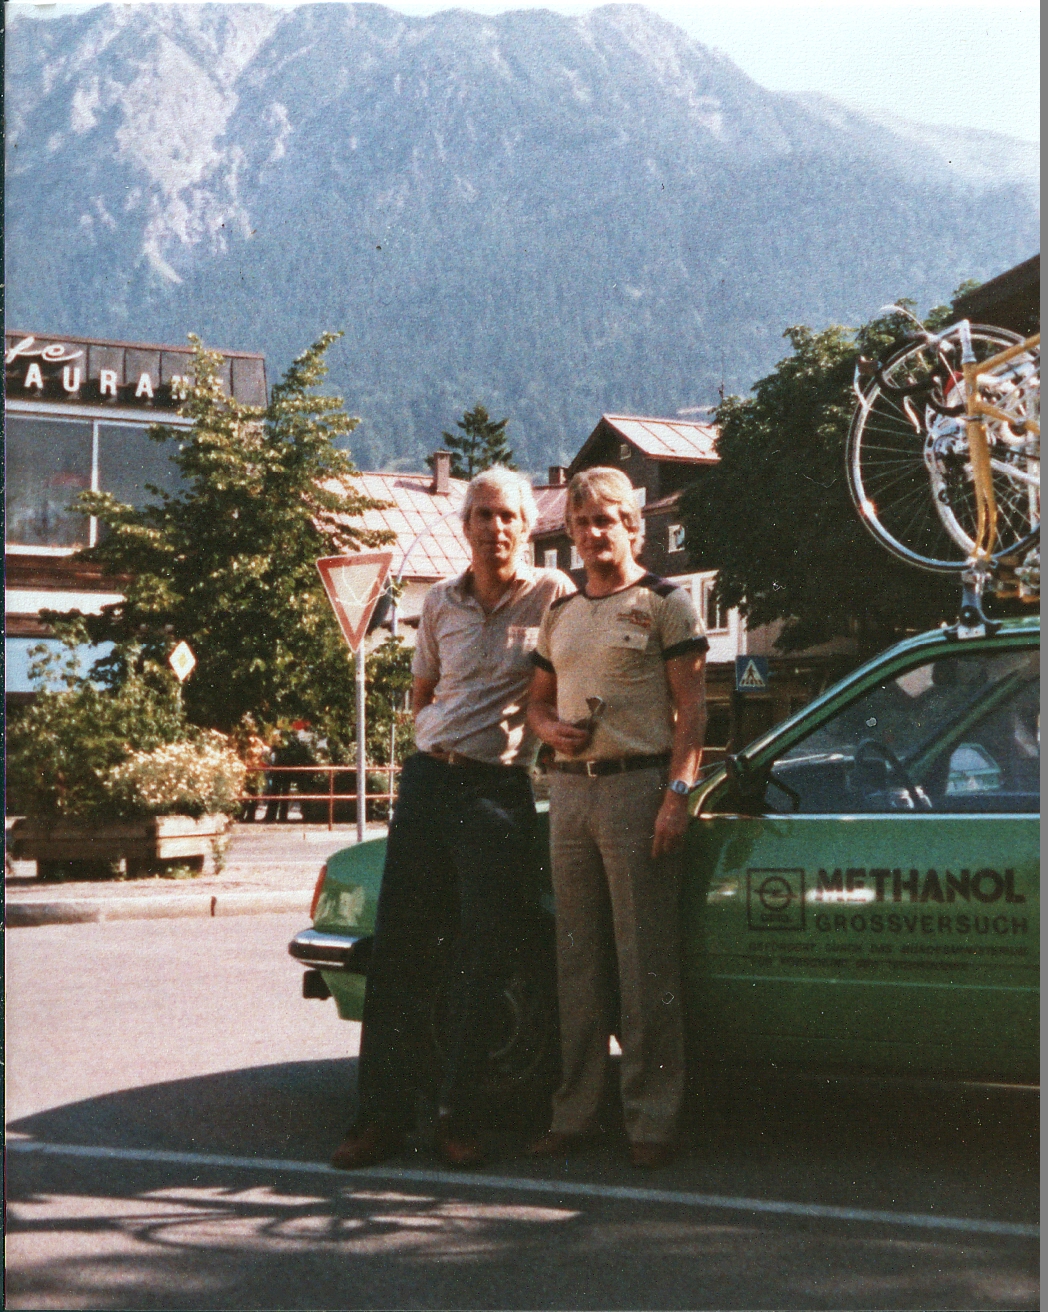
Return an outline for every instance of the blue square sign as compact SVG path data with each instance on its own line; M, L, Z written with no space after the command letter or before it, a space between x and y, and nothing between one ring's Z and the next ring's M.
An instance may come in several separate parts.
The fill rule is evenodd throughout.
M742 692L762 691L767 689L769 680L768 658L760 656L743 655L735 657L735 686L737 691Z

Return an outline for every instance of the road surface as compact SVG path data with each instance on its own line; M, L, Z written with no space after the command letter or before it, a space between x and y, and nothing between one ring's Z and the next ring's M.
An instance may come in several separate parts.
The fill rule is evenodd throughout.
M727 1095L725 1115L710 1103L690 1127L685 1151L671 1168L642 1174L628 1167L612 1112L603 1141L582 1159L539 1166L524 1155L525 1131L492 1134L492 1165L472 1176L443 1172L421 1141L394 1164L367 1174L334 1173L325 1163L349 1122L359 1027L336 1020L333 1004L300 998L300 970L285 953L302 917L270 915L20 928L7 934L8 1307L17 1308L1032 1308L1037 1306L1037 1106L1029 1093L829 1081L738 1080Z

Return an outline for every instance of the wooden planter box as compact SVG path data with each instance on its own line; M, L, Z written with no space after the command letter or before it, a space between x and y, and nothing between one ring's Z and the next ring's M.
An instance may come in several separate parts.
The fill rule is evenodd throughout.
M157 871L180 863L200 872L206 857L214 853L214 841L223 835L229 823L225 815L193 817L175 815L97 825L75 821L48 822L22 818L16 821L8 833L8 853L15 860L36 860L38 877L97 877L118 872L133 877Z

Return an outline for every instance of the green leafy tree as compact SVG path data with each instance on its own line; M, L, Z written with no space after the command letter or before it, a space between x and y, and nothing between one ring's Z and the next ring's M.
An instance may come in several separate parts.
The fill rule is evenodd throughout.
M391 637L368 653L366 669L367 675L366 709L369 763L389 764L391 736L395 759L399 763L414 745L413 727L408 704L408 696L412 683L412 652L399 637Z
M117 688L128 675L124 649L134 641L153 662L162 663L176 642L187 640L199 662L183 688L187 716L196 724L230 731L249 713L262 727L303 718L336 743L352 735L354 695L351 661L315 567L316 558L380 545L392 535L365 530L356 520L363 511L382 506L355 490L351 458L335 445L359 423L344 412L341 399L314 391L326 373L325 352L339 334L326 333L291 365L264 408L244 406L221 392L217 372L220 359L194 339L193 381L180 412L193 422L188 431L158 424L149 432L153 440L170 445L183 485L171 495L151 486L152 503L139 509L120 503L109 493L84 493L77 508L98 518L104 530L99 544L81 555L126 580L124 601L87 620L92 641L114 641L114 656L96 665L96 675Z
M515 469L512 450L508 445L506 437L507 417L497 422L491 419L485 407L478 403L473 410L464 411L462 420L457 421L458 435L443 431L442 437L447 448L452 452L451 473L455 478L470 479L476 474L495 465Z
M751 397L728 396L717 409L719 463L704 470L683 496L681 508L688 549L702 568L718 569L717 594L724 607L738 607L752 626L784 620L778 645L782 651L796 650L844 635L855 637L863 654L873 653L910 630L923 629L957 614L957 584L901 563L875 542L861 524L848 493L844 451L855 402L851 384L858 357L878 358L901 343L913 324L896 313L853 330L834 325L818 333L801 325L785 331L793 352L754 385ZM932 329L947 319L947 307L938 307L926 320Z

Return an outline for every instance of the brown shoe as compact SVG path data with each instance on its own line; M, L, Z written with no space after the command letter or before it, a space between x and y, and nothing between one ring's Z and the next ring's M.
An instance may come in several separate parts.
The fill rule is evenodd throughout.
M476 1167L485 1164L485 1155L478 1140L472 1135L466 1132L457 1132L448 1127L438 1125L435 1141L437 1155L445 1165L454 1169L463 1169Z
M673 1145L662 1142L638 1142L630 1144L629 1151L629 1160L634 1167L649 1169L655 1169L669 1165L673 1160L675 1153Z
M358 1131L353 1131L335 1151L331 1160L334 1167L346 1170L357 1169L377 1164L395 1156L402 1150L403 1140L399 1133L379 1124L375 1124Z
M533 1143L529 1149L529 1156L536 1158L558 1158L573 1155L583 1150L586 1143L585 1136L581 1134L568 1134L550 1130Z

